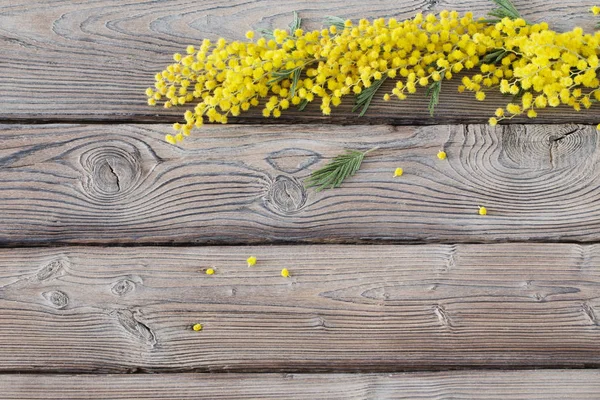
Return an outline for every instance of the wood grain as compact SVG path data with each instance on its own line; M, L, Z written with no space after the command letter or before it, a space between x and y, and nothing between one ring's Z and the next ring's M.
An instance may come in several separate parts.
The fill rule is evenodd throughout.
M185 0L149 2L140 0L66 1L1 0L0 5L0 55L0 120L9 121L175 121L180 120L183 111L147 107L144 89L153 84L153 75L171 61L171 54L205 38L243 39L245 30L288 26L293 10L298 11L309 29L320 27L323 16L334 15L355 19L381 17L409 18L417 12L438 12L444 9L455 9L462 12L470 11L482 16L494 6L490 0L380 0L367 2L354 0L283 2L274 0L252 1L235 0L202 2ZM314 121L318 122L419 124L448 122L479 123L487 121L497 107L507 104L506 97L490 94L485 103L477 102L469 95L456 93L456 84L445 85L435 119L428 115L426 98L422 93L409 101L385 103L377 98L368 116L359 120L350 110L352 100L347 100L330 118L321 116L317 105L311 105L304 113L286 112L279 122L293 123ZM591 31L596 21L588 11L597 0L568 0L550 3L545 0L516 0L515 5L530 22L549 21L555 29L570 29L577 24ZM597 109L576 113L566 107L540 114L539 122L598 123ZM231 122L276 122L263 119L258 111Z
M569 400L596 400L600 390L600 373L596 370L530 370L526 371L466 371L427 373L409 373L388 375L372 374L205 374L113 375L92 376L88 375L0 375L0 386L5 400L30 400L56 398L68 400L81 399L112 399L116 400L139 399L183 400L188 399L274 399L278 400L299 399L356 400L435 400L450 399L473 400Z
M232 126L207 128L178 147L165 143L162 136L172 128L161 125L0 125L0 244L4 246L66 243L191 244L228 244L298 242L327 242L350 243L383 240L398 242L592 241L600 241L600 181L597 132L594 127L574 125L512 125L504 128L472 125L414 127L297 125L291 126ZM302 180L346 148L365 149L380 147L368 156L359 172L336 190L319 192L303 189ZM441 162L435 155L444 148L449 158ZM405 168L402 178L393 178L395 167ZM488 207L488 216L477 215L479 205Z
M359 246L175 247L119 248L83 247L0 249L0 372L36 372L231 371L260 372L379 371L428 370L456 368L600 367L600 246L563 244L503 244L495 245ZM249 269L244 262L249 255L258 257L258 265ZM291 279L279 276L283 266L291 271ZM204 329L197 333L190 328L194 323L203 323ZM216 274L208 277L203 270L214 266Z

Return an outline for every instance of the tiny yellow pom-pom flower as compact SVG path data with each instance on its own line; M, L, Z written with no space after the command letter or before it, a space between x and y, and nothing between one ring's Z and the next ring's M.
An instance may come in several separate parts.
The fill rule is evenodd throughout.
M165 141L166 141L171 144L176 144L177 142L174 136L173 135L167 134L165 137Z
M394 177L398 177L403 175L403 168L396 168L396 169L394 173Z
M182 55L178 53L175 53L173 56L174 61L178 62L181 61L182 57Z
M206 271L206 274L209 275L213 275L215 272L216 271L212 268L208 268Z
M290 275L290 274L287 268L283 268L281 271L281 276L286 278L291 276Z
M592 15L600 15L600 6L594 6L591 8L591 12L594 14Z
M245 33L247 34L245 35L247 39L253 39L255 35L253 31L249 31Z
M384 102L385 101L389 101L391 97L390 96L390 95L386 93L383 97Z
M202 324L196 323L198 324L194 324L192 328L195 331L201 331L203 328Z
M250 267L256 265L257 261L257 258L254 256L250 256L247 260L248 267Z
M491 117L488 121L490 126L496 126L498 122L497 118L493 117Z
M443 160L447 158L447 155L445 151L441 150L437 153L437 155L438 159Z
M600 131L600 125L599 123L596 127L597 130Z
M487 208L485 207L480 206L478 211L479 215L487 215Z

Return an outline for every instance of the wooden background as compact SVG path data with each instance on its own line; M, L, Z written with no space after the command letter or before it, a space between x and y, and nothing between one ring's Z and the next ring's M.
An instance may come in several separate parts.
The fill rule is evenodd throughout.
M265 121L255 111L224 126L208 126L178 146L167 145L162 139L183 111L146 107L144 91L172 54L205 38L243 39L245 30L287 26L295 9L310 29L319 27L323 16L408 18L416 13L451 9L483 15L492 8L489 0L265 1L66 1L0 0L0 375L0 398L12 399L540 399L600 399L600 175L597 107L580 113L561 107L537 118L491 128L484 122L505 99L491 95L484 104L446 84L435 117L429 117L423 93L403 103L377 101L361 120L350 112L350 99L330 117L319 115L317 106ZM580 26L591 32L596 21L587 11L596 1L516 1L516 6L529 21L547 21L558 31ZM341 189L319 192L302 187L302 180L346 148L364 150L379 147ZM245 259L252 254L260 260L255 268L246 268ZM394 168L404 167L404 177L393 178ZM489 216L477 215L479 205L488 207ZM449 156L444 162L435 157L442 148ZM291 273L289 280L278 275L285 266ZM197 322L205 326L200 333L190 329ZM214 266L214 276L203 273Z

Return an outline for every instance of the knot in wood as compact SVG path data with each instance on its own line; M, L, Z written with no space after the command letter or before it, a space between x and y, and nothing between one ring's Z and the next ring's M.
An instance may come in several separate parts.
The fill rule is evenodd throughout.
M521 126L512 125L505 128L502 137L502 151L505 158L520 168L528 168L536 170L561 168L579 166L587 161L596 150L597 135L594 129L588 129L575 125L543 125Z
M114 295L119 296L123 296L132 291L135 289L135 282L132 281L128 279L122 279L117 282L111 287L111 291Z
M117 200L121 199L128 191L134 187L139 180L141 175L141 162L139 153L135 149L128 151L120 147L112 146L104 146L90 149L82 155L82 162L88 175L86 184L85 186L91 196L104 201Z
M62 260L54 260L42 267L36 274L37 280L41 281L49 279L61 273L65 268L65 262Z
M274 168L288 174L293 174L307 168L320 160L321 157L316 152L309 150L297 148L287 148L271 153L265 160Z
M69 298L66 293L56 290L58 291L52 291L46 292L42 294L44 298L52 304L56 309L61 309L67 306L69 302Z
M300 210L304 205L306 201L307 195L303 185L293 178L281 175L276 177L274 181L270 184L266 197L266 204L273 210L286 214L291 214Z

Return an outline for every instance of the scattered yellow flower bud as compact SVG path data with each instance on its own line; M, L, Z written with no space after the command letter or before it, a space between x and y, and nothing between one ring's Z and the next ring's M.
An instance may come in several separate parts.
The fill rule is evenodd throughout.
M212 268L208 268L206 271L206 274L209 275L213 275L215 272L216 271Z
M443 160L445 160L447 157L447 155L445 151L441 150L437 153L437 155L438 159Z
M480 206L479 209L478 214L484 216L482 215L487 215L487 208L485 207Z
M201 331L203 328L202 324L198 323L197 323L193 325L192 329L195 331Z
M286 278L291 276L290 275L290 274L287 268L283 268L281 271L281 276Z
M490 126L496 126L498 122L497 118L493 117L490 117L488 121Z
M257 261L257 258L254 256L250 256L247 260L248 267L250 267L256 265Z
M251 40L252 39L254 38L255 34L253 31L248 31L245 36L246 38Z
M394 173L394 177L398 177L403 175L403 168L399 168L401 167L397 168L396 169Z
M176 144L177 142L174 136L173 135L167 134L165 137L165 141L166 141L171 144Z
M600 6L594 6L591 8L591 12L594 14L592 15L600 15Z
M391 97L390 95L386 93L387 94L384 94L383 99L384 101L388 101L392 98Z

